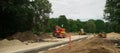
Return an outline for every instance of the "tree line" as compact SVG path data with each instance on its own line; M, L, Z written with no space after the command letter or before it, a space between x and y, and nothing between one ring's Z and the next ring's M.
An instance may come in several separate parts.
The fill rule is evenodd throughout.
M47 0L0 0L0 37L3 38L4 38L13 34L17 32L22 32L30 30L31 31L35 34L42 34L44 32L52 32L55 25L59 25L60 27L62 24L65 29L66 27L66 31L69 32L78 32L82 27L86 32L91 33L108 32L113 32L111 31L120 32L120 4L120 0L106 0L106 4L104 12L104 19L108 20L108 22L104 22L103 20L95 20L91 19L87 21L82 21L78 19L76 20L71 19L67 19L65 15L62 15L57 18L49 18L49 14L50 14L52 10L51 7L52 6L50 2Z
M66 28L66 31L69 32L77 32L81 30L79 29L83 29L88 33L94 33L107 32L113 32L114 30L113 31L114 27L112 26L111 25L109 22L104 22L104 21L99 19L97 20L91 19L87 21L82 21L79 19L75 20L71 19L67 19L65 15L61 15L57 18L50 18L49 21L49 30L46 31L51 32L52 32L55 25L61 26L61 28L63 24L63 28Z

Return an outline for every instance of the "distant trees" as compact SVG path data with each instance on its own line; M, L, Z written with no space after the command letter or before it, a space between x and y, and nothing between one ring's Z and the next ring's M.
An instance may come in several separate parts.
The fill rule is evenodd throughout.
M76 32L78 27L76 21L71 19L68 19L68 26L67 27L69 28L65 29L69 32Z
M71 19L67 19L65 15L62 15L57 18L50 18L49 21L49 29L51 29L47 31L52 32L53 31L53 27L56 25L57 25L61 26L63 23L64 27L65 29L66 27L66 31L69 32L76 32L80 31L81 27L82 28L87 32L92 33L107 32L111 32L114 30L111 28L115 27L110 25L112 24L108 22L104 22L103 20L98 20L100 19L96 20L91 19L87 21L80 21L79 19L75 20Z
M68 22L67 24L67 19L65 15L60 15L58 18L57 22L59 26L63 27L65 27L66 29ZM63 25L64 26L62 26L62 25Z
M95 23L97 30L96 28L96 32L104 32L105 30L105 24L103 20L96 20Z
M34 29L33 30L36 34L39 30L39 32L43 31L43 28L45 28L48 22L47 21L49 17L49 13L51 12L51 5L48 0L0 0L0 37L4 37L3 38L12 34L16 32L21 32L29 30L30 30Z
M120 0L106 0L106 4L104 12L106 12L104 14L104 18L110 22L112 26L112 23L114 27L113 30L117 32L120 32L119 28L120 30Z
M96 26L94 22L95 21L89 20L86 22L86 31L90 33L95 33L96 31Z
M57 18L50 18L49 20L49 14L51 11L51 5L52 7L51 2L50 4L48 0L0 0L0 37L2 37L3 38L15 33L16 32L23 32L29 30L33 31L33 33L37 34L41 34L43 32L51 32L53 31L53 27L56 25L63 26L65 29L66 27L67 32L76 32L80 30L82 28L86 31L91 33L95 32L99 33L100 32L109 32L113 31L120 32L120 4L120 0L106 0L106 4L104 12L105 12L104 14L104 18L110 22L105 22L102 20L95 20L81 21L78 19L77 20L67 19L65 15L61 15Z
M49 18L48 24L48 28L47 32L52 32L53 31L55 26L59 24L57 23L58 21L57 22L58 18L51 18L50 20Z

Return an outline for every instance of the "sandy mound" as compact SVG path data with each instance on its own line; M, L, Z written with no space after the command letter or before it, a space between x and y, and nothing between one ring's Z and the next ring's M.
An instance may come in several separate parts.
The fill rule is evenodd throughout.
M113 32L107 34L107 38L114 39L120 39L120 34Z
M22 41L35 40L40 39L37 35L33 34L31 31L27 31L25 32L21 33L23 32L18 32L11 36L6 39L10 39L9 40L17 39L21 41Z
M21 41L28 41L32 40L35 41L39 40L42 41L42 39L51 38L52 38L54 37L47 34L39 35L34 34L30 31L25 31L27 32L18 32L7 38L9 40L17 39Z
M109 40L101 38L91 38L93 39L82 40L84 41L74 43L73 45L72 43L72 49L68 49L70 48L67 46L56 49L45 52L45 53L120 53L120 52L118 52L118 48L115 48L113 43Z
M56 37L53 37L53 36L46 33L42 35L38 35L41 39L45 39L52 38L52 39Z
M25 44L18 40L12 40L10 41L6 39L5 39L1 41L0 42L0 48L3 47L7 47L12 46L15 45L13 46L18 45L25 45Z

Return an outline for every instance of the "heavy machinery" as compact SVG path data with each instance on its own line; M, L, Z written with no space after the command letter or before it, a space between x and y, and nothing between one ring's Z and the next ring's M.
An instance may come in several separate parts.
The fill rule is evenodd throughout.
M84 29L80 29L79 34L80 35L86 35L86 32L85 34Z
M54 27L53 36L59 38L63 38L67 37L65 30L65 28L61 28L61 27L57 25Z
M108 36L104 33L100 33L99 32L98 37L102 38L106 38Z

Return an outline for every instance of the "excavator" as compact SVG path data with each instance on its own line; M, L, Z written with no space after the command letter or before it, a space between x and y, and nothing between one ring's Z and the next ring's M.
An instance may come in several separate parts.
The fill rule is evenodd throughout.
M107 38L107 37L106 33L102 32L103 33L99 33L97 36L100 38Z
M84 29L80 29L79 34L80 35L86 35L86 32L85 34Z
M59 27L61 26L56 25L54 28L53 35L54 37L61 38L66 38L67 37L66 33L65 28Z

